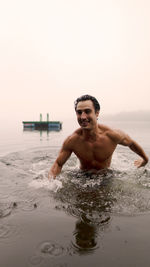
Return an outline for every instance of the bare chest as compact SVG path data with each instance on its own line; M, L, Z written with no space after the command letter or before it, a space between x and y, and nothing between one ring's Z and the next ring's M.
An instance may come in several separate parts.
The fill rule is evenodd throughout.
M111 157L116 147L116 145L108 138L102 138L97 141L93 142L83 141L85 140L79 140L76 144L75 149L74 147L74 152L80 160L88 162L93 161L102 162L106 160Z

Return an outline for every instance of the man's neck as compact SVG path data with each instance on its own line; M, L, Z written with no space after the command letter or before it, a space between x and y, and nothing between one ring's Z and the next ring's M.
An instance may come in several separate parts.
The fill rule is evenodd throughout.
M96 140L98 136L98 131L99 133L98 128L98 123L94 128L90 129L82 129L83 137L85 140L90 140L88 141L92 140L90 141L96 141Z

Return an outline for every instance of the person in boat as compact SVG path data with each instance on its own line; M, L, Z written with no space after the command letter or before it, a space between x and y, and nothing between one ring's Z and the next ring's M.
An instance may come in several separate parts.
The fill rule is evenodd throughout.
M134 165L138 168L146 165L148 161L148 158L142 147L127 134L120 130L115 130L111 128L97 122L100 110L100 105L96 98L90 95L84 95L78 98L77 98L74 104L77 120L80 126L80 128L74 131L70 136L66 138L58 155L48 174L49 179L54 178L59 175L65 162L68 160L72 153L76 155L79 160L80 164L80 169L82 170L95 172L100 170L109 168L111 164L112 155L118 145L126 146L141 157L139 159L135 160Z

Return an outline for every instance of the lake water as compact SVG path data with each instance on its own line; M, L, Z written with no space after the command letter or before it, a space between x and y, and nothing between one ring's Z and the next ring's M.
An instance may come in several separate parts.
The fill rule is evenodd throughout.
M63 141L78 125L73 121L64 121L62 130L58 132L23 131L21 122L14 123L1 130L0 149L0 266L7 267L28 267L32 266L43 267L65 267L84 266L88 267L93 265L97 267L122 266L149 267L149 259L150 235L149 227L150 223L150 163L139 169L134 168L133 161L139 157L126 147L118 146L114 154L111 167L107 173L103 171L96 175L79 171L78 161L73 154L66 163L60 176L55 180L49 182L47 176L49 169L56 157ZM107 125L124 130L138 142L150 157L150 122L106 122Z

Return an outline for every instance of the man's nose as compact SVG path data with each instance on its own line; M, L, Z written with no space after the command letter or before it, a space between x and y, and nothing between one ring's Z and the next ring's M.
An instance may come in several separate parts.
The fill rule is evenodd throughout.
M81 119L86 119L86 113L84 112L82 112L81 117Z

